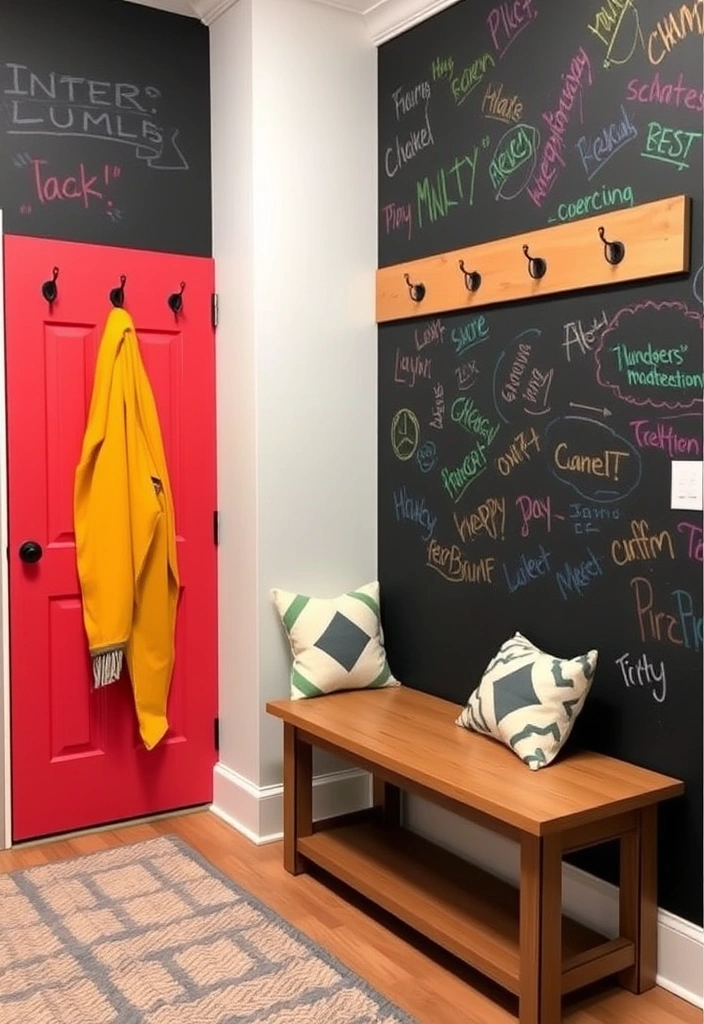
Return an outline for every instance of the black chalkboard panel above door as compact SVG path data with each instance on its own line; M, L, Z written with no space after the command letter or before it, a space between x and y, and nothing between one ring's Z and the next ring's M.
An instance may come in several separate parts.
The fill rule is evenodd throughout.
M196 20L117 0L24 0L3 6L0 35L0 200L7 232L199 255L211 254L209 59L208 29Z
M702 460L702 95L704 5L663 0L463 0L379 49L379 266L391 266L685 193L692 198L691 274L384 324L379 329L379 571L386 645L394 674L406 684L462 703L503 641L518 630L553 654L567 658L598 647L599 662L592 690L570 741L686 780L686 796L661 811L659 905L699 925L702 920L702 518L699 509L672 507L670 466L674 460ZM590 852L579 864L615 882L613 865Z

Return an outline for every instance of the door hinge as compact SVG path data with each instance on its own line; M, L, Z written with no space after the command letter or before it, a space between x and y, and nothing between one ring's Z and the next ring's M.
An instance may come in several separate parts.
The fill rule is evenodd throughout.
M214 328L218 327L219 317L219 297L217 292L213 292L211 298L211 321Z
M214 731L213 735L214 743L214 747L215 751L219 752L220 748L220 728L219 717L214 717Z
M215 510L213 513L213 541L216 546L219 545L220 531L219 515L219 511Z

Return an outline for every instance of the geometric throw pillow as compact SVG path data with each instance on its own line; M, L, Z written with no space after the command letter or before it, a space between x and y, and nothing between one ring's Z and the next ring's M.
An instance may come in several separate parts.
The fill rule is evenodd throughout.
M589 692L597 664L598 652L592 649L585 655L569 659L557 658L539 649L517 631L514 636L505 642L488 665L478 686L470 696L456 723L464 728L491 736L503 742L533 770L550 765L567 740Z
M270 592L288 636L293 658L291 673L291 699L319 696L341 690L390 687L400 685L392 675L386 659L380 622L379 599L379 582L374 582L332 599L320 599L277 589Z

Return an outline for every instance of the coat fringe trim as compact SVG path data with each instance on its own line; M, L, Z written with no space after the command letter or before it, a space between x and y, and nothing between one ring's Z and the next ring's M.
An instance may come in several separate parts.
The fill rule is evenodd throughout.
M93 672L94 688L101 688L118 680L122 674L124 648L116 648L107 651L103 651L93 656Z

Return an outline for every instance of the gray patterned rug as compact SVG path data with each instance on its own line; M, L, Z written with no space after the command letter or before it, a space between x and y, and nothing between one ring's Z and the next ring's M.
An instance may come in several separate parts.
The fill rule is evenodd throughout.
M413 1024L412 1020L327 953L214 868L177 837L165 837L0 876L0 1024L251 1024Z

